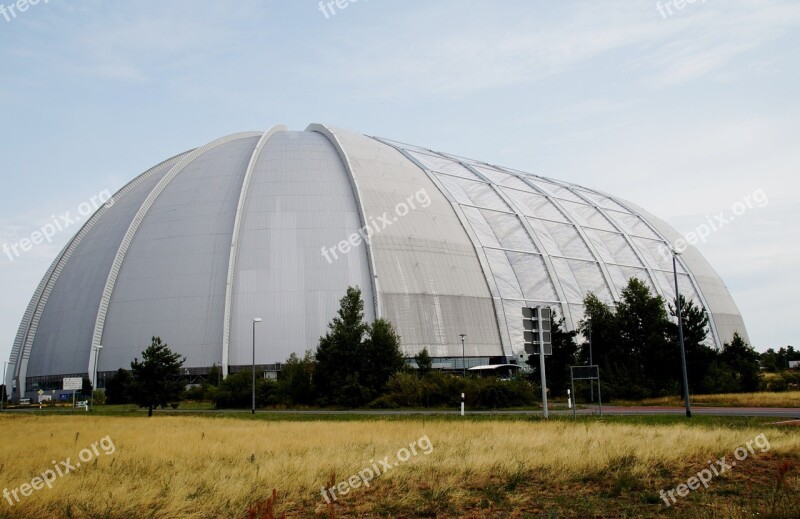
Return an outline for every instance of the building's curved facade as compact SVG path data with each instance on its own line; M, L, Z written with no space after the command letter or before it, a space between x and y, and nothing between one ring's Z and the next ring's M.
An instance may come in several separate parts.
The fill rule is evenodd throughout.
M256 363L270 364L284 361L292 353L314 348L349 284L363 288L366 318L385 317L396 326L406 354L413 355L424 347L441 360L461 358L461 334L466 334L466 355L476 363L499 357L515 357L522 351L521 306L547 304L561 309L569 327L575 327L583 316L582 299L590 291L611 303L630 277L638 277L667 299L675 297L668 243L679 236L669 225L630 203L590 189L450 155L320 125L312 125L303 133L276 127L269 131L234 134L168 160L131 181L90 219L56 259L39 286L23 318L12 351L8 383L21 396L64 377L109 372L128 366L156 334L187 359L185 367L201 371L217 363L226 371L252 363L252 319L258 316ZM721 279L694 247L679 257L680 292L709 310L712 343L717 346L737 332L747 337L742 317Z

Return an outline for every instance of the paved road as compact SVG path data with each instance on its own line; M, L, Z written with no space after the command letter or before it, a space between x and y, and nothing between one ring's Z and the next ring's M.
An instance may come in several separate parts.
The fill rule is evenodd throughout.
M693 415L748 417L769 417L789 419L800 419L800 408L760 408L728 407L692 407ZM260 413L310 415L383 415L395 416L400 415L459 415L459 410L366 410L360 409L343 411L333 410L294 410L256 411ZM602 406L602 414L607 415L684 415L686 410L682 407ZM541 410L467 410L466 415L542 415ZM600 415L599 407L583 407L577 410L577 414L586 415ZM565 409L550 410L550 415L571 415L573 411ZM198 412L188 409L178 410L178 412ZM250 410L233 410L229 412L250 412ZM199 412L215 412L211 410Z
M692 415L720 416L765 417L800 419L800 408L765 408L743 407L692 407ZM686 410L682 407L650 406L646 407L640 406L633 407L613 406L603 406L603 414L616 415L684 415ZM582 414L589 414L597 412L597 408L577 410Z
M800 408L765 408L743 407L692 407L693 415L744 417L768 417L800 420ZM460 411L454 410L349 410L344 411L328 410L287 410L271 411L258 411L258 413L309 415L386 415L392 416L403 415L458 415ZM603 406L602 415L684 415L685 411L683 407ZM507 410L473 411L466 410L468 415L541 415L541 410ZM155 411L159 414L163 412L174 413L212 413L216 410L172 409L164 411ZM599 407L583 407L577 410L577 414L584 415L600 415ZM564 409L550 410L550 415L570 415L573 411ZM39 412L37 408L6 410L6 412ZM225 410L220 412L250 413L249 409L241 410ZM64 412L74 412L70 409L57 409ZM81 413L85 411L74 411Z

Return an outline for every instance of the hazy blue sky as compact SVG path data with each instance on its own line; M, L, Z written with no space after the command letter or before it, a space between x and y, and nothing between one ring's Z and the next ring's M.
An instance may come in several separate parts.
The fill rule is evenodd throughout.
M686 233L760 189L769 200L762 208L754 205L698 246L729 286L758 349L800 342L800 232L800 100L800 1L698 0L672 12L654 1L541 1L361 0L325 17L317 0L249 1L42 1L23 12L9 12L10 0L0 0L0 83L0 245L16 243L44 225L106 189L112 191L165 158L239 130L263 130L281 122L298 131L317 121L475 158L598 188L639 204ZM0 254L0 357L7 359L22 314L41 277L62 246L78 229L77 225L14 260Z

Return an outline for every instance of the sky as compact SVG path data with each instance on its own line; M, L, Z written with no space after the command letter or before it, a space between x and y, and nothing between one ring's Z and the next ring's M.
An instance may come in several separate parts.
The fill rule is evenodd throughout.
M8 359L21 317L44 272L81 224L62 218L68 212L74 217L158 162L231 133L285 124L295 131L317 122L465 156L599 189L641 205L685 234L723 218L698 246L726 283L742 313L753 345L760 350L800 343L800 232L800 76L800 3L795 0L698 0L691 2L646 0L602 1L340 0L327 6L316 0L184 0L130 2L42 0L21 12L10 0L0 1L0 244L14 245L49 225L65 228L18 256L0 253L0 357Z

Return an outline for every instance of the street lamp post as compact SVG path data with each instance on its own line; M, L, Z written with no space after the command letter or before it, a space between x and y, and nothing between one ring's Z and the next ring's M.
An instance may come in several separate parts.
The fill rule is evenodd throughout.
M466 375L465 356L465 339L466 335L465 334L461 334L458 336L460 336L462 344L462 375L465 379Z
M3 375L2 384L2 394L0 394L0 411L4 410L4 404L5 396L7 393L7 383L6 381L8 361L4 361Z
M589 365L594 365L593 360L593 356L592 333L592 322L590 317L589 322ZM592 404L594 401L594 392L593 390L594 380L590 378L590 397Z
M678 282L677 267L677 258L678 252L673 249L673 266L675 287L676 303L676 310L678 318L678 333L680 349L682 370L684 398L686 413L687 417L691 418L691 411L689 395L687 368L684 340L682 325L682 312Z
M98 344L95 348L93 375L92 381L93 385L91 398L92 408L93 410L94 402L94 394L98 387L97 374L97 370L99 353L103 346Z
M262 322L262 318L253 318L253 342L252 349L253 353L252 360L252 411L251 409L252 414L255 414L256 404L256 395L255 390L256 386L255 365L255 329L256 323Z

